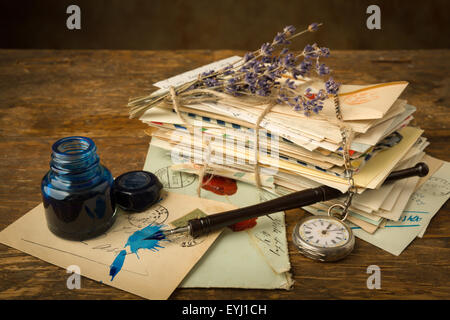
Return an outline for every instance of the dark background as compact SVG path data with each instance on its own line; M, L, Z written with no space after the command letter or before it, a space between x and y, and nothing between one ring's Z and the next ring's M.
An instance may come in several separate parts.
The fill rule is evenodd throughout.
M0 0L0 48L79 49L239 49L248 50L257 48L264 42L269 41L286 25L293 25L300 29L312 22L324 22L321 31L313 35L309 34L293 46L294 49L303 47L306 42L316 42L334 49L418 49L449 48L450 31L449 24L450 0L391 0L387 1L345 0L299 0L295 1L255 0L166 0L21 0ZM81 9L81 30L67 30L66 25L66 7L76 3ZM366 25L366 9L372 3L381 7L381 30L367 30Z

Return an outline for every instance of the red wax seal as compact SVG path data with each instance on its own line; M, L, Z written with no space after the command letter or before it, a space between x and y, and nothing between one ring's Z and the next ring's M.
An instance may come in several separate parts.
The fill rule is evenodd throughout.
M257 224L256 219L257 221L257 217L255 218L254 218L239 222L228 227L234 232L241 231L252 228Z
M208 174L203 177L202 184L202 188L206 190L210 191L218 195L234 195L237 191L237 184L235 180L228 178L219 176L215 176L211 177L212 176Z
M202 184L202 188L209 191L219 195L234 195L237 191L237 182L233 179L220 176L216 176L210 177L212 176L208 174L203 177ZM257 224L256 219L258 217L239 222L228 227L235 232L244 230L249 229L253 227Z

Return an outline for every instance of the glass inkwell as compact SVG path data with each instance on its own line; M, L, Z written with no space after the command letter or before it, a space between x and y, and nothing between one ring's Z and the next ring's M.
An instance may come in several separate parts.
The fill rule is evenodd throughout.
M116 208L113 193L114 180L109 170L101 164L95 143L88 137L73 136L61 139L53 144L50 165L50 169L42 179L41 188L47 223L51 232L60 237L67 239L80 241L98 236L110 228L116 218Z

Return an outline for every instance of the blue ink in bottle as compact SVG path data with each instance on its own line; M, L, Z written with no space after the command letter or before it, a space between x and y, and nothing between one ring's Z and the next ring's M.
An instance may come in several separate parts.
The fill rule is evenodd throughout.
M66 239L82 241L102 234L112 226L116 218L116 208L113 193L114 180L109 170L101 165L95 144L90 138L77 136L62 138L53 144L51 158L50 169L42 179L41 188L47 224L51 232L58 236Z

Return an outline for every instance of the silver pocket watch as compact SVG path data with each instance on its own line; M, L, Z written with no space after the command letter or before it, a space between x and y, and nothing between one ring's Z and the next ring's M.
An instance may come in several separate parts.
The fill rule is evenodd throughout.
M351 229L344 221L347 217L348 213L343 205L339 204L335 204L329 208L327 216L325 215L312 216L305 218L298 222L293 231L293 240L295 245L303 255L312 259L327 262L341 260L351 253L354 247L355 242L355 238ZM346 211L345 216L341 219L334 216L331 211L336 208L341 208Z

